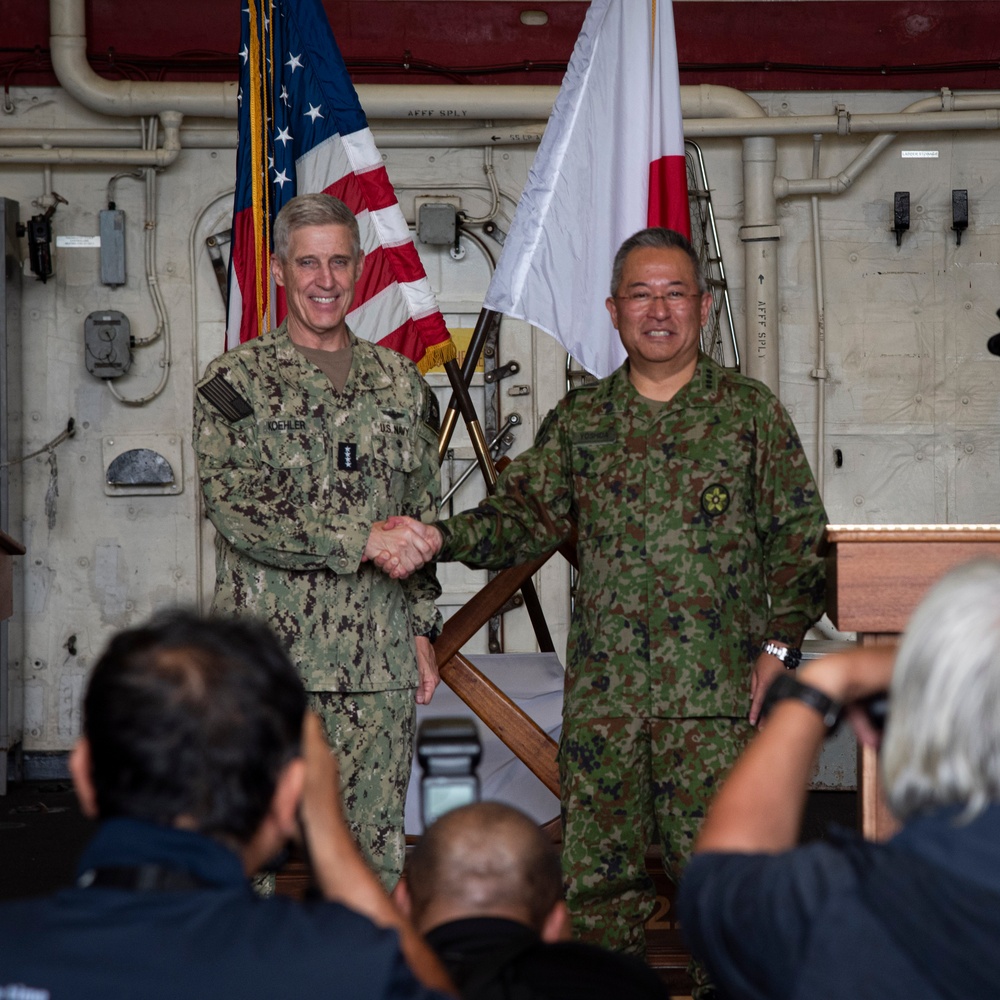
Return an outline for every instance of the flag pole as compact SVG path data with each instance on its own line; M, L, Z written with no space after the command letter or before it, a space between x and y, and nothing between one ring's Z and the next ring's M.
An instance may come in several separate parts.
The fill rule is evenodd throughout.
M483 307L480 313L461 367L460 377L466 396L486 341L500 323L502 313ZM439 464L443 462L456 426L460 411L457 394L454 390L442 420L438 446ZM445 368L451 378L451 372L446 363ZM472 406L470 398L468 405Z
M497 472L484 434L481 427L465 381L465 366L460 370L457 361L452 359L444 365L453 389L453 398L465 422L481 469L485 478L488 494L494 494L497 477ZM535 587L529 578L521 586L522 596L541 652L554 652L554 646ZM483 314L493 311L483 309L480 317L485 328L490 325L490 318L484 319ZM472 351L465 356L467 361ZM499 313L492 314L499 319Z

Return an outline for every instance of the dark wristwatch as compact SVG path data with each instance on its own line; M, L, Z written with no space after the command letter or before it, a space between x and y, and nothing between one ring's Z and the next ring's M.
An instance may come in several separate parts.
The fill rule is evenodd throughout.
M766 718L777 702L787 699L798 700L819 713L825 726L832 731L839 723L842 705L821 691L798 680L793 674L778 674L768 689L761 708L761 717Z
M762 651L767 653L775 657L784 664L785 669L789 670L793 670L801 663L802 657L802 653L800 649L790 647L780 646L772 641L768 640L761 647Z

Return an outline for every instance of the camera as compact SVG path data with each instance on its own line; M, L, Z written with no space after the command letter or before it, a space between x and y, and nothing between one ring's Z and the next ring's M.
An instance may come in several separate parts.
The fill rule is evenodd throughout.
M482 755L482 749L476 725L468 718L452 717L424 719L419 726L416 745L418 760L423 773L421 779L421 819L425 829L447 811L479 800L479 781L476 771Z
M874 729L879 733L883 732L888 715L889 707L889 699L888 692L882 692L863 700L861 703Z

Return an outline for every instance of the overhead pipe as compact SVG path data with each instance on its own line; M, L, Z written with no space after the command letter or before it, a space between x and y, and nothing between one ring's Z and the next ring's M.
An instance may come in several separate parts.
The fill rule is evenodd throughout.
M124 80L112 81L99 76L91 67L87 59L85 0L50 0L50 51L53 68L60 85L83 106L101 113L114 116L154 116L165 110L177 111L187 116L236 118L238 84L234 81L222 83L170 83Z
M180 137L180 127L183 116L177 111L161 111L159 116L163 131L163 145L156 149L144 149L97 147L92 148L83 144L76 144L71 148L46 144L39 148L30 147L8 148L0 142L0 164L119 165L125 166L162 168L170 166L177 158L182 148Z
M117 126L89 128L0 128L0 148L19 148L27 152L32 150L69 147L123 149L143 149L142 130L138 123ZM210 127L192 127L182 123L178 140L182 148L219 149L236 148L238 139L236 128L230 126Z

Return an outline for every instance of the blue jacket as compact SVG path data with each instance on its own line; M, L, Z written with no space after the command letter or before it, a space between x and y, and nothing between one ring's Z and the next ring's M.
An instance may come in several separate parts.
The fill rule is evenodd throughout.
M306 904L280 897L261 899L252 892L236 854L202 835L123 818L104 822L81 860L79 871L155 864L190 876L193 885L177 889L145 890L103 887L69 888L49 897L0 905L0 997L17 997L21 1000L156 1000L236 998L240 1000L335 997L339 1000L440 997L419 984L402 958L396 933L380 928L342 905L322 901Z
M928 1000L1000 997L1000 806L994 804L969 823L962 823L954 807L913 819L887 844L875 844L844 836L839 843L812 844L777 855L708 853L695 856L682 881L677 903L680 921L694 954L705 962L724 995L732 1000L822 1000L849 997L859 1000Z

